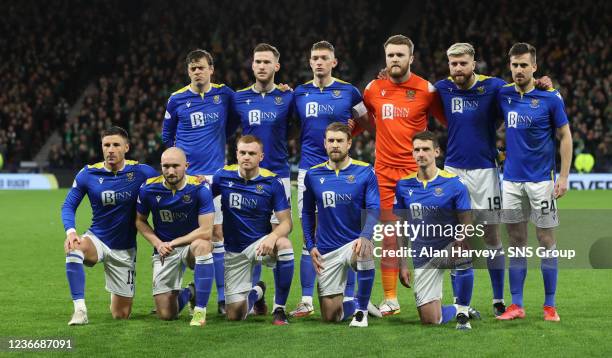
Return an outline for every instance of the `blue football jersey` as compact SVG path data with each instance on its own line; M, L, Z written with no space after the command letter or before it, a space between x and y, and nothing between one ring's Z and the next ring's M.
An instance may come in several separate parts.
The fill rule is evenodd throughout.
M456 239L452 236L446 234L450 232L446 228L448 224L454 227L459 224L457 213L472 209L468 189L456 175L447 172L439 169L437 176L429 181L419 181L416 172L398 181L396 188L396 201L394 205L394 212L397 216L405 219L414 227L421 225L417 231L416 238L412 238L413 262L416 268L423 266L432 258L419 255L424 247L429 248L435 251L443 249ZM435 227L444 228L444 230L436 230Z
M214 174L212 188L214 196L221 195L221 204L223 215L223 232L226 251L237 253L242 251L251 244L272 231L270 220L272 213L286 210L290 208L282 182L278 176L266 169L260 167L258 176L249 180L242 179L239 172L239 166L235 164L224 167Z
M253 86L235 92L233 101L234 111L239 119L243 135L253 135L262 140L264 148L264 158L260 166L269 170L284 178L289 177L290 173L288 158L287 142L289 123L293 110L293 91L283 91L276 87L269 93L257 92Z
M201 184L196 177L186 175L186 182L184 186L177 190L168 189L164 184L164 176L150 178L141 186L137 202L137 213L147 216L152 212L154 231L160 240L166 242L188 234L199 227L198 216L214 212L214 207L212 194L206 184Z
M496 121L501 118L497 101L497 96L500 89L507 83L498 78L481 75L476 75L476 81L472 87L466 90L458 88L450 77L437 82L435 86L441 99L446 117L448 121L448 141L445 160L445 165L463 169L480 169L497 167L495 160L497 155L496 142Z
M506 128L506 159L504 165L504 180L519 182L539 182L553 179L555 171L555 156L556 150L555 143L556 129L568 124L564 103L559 92L553 89L547 90L535 89L527 93L520 93L512 83L503 87L498 94L498 102L502 112Z
M162 134L162 141L166 147L177 146L185 151L189 165L187 173L193 175L210 175L223 166L225 161L226 127L231 108L231 103L234 92L225 85L211 84L209 91L203 94L199 94L192 91L189 85L173 93L169 98L163 123Z
M308 252L316 246L320 253L324 254L337 249L361 236L371 240L374 226L378 220L380 209L380 201L377 178L374 173L372 166L364 162L352 159L347 167L337 171L329 167L327 162L315 166L307 171L304 181L305 188L302 215L303 234Z
M86 166L77 174L72 187L68 193L62 207L62 219L65 230L76 228L75 221L75 213L83 197L87 195L91 205L93 214L92 221L89 231L94 234L110 248L122 250L136 247L136 229L135 225L136 211L136 204L139 188L148 178L160 175L150 166L126 159L125 167L115 173L104 167L104 162Z
M363 100L358 89L348 83L335 78L332 83L326 87L320 88L311 81L297 87L294 92L296 111L301 123L301 157L299 165L299 169L307 169L328 159L324 146L324 137L326 127L333 122L347 123L352 116L352 108Z

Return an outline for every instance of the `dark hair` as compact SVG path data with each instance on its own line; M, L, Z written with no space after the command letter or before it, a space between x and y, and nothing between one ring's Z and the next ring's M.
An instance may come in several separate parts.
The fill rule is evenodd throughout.
M265 43L260 43L255 46L253 53L260 52L272 52L277 61L278 61L280 57L280 53L277 48L269 44Z
M314 43L312 46L311 51L320 50L328 50L332 52L333 53L335 53L335 49L333 45L329 42L324 40Z
M186 64L188 67L190 63L199 61L200 59L205 58L207 62L210 67L214 66L214 62L212 56L208 51L200 49L196 49L188 53L188 54L186 58Z
M536 48L528 43L515 43L511 48L508 53L509 57L520 56L529 53L534 64L536 61Z
M262 151L263 151L263 143L259 137L252 135L244 135L240 137L237 142L237 147L239 143L243 143L247 144L254 143L258 143Z
M347 139L352 139L351 130L349 126L348 125L341 122L333 122L326 127L325 133L325 137L327 136L327 132L333 131L334 132L342 132L346 134L347 135Z
M429 131L426 130L418 133L413 136L412 141L418 140L425 141L432 141L433 143L434 148L438 148L439 144L438 140L436 136L433 132Z
M126 142L129 142L129 138L128 134L126 130L118 126L114 126L107 129L102 132L101 138L103 138L107 136L118 135L125 139Z
M391 44L398 45L407 45L409 49L411 56L413 53L414 45L410 38L406 36L399 34L398 35L394 35L388 38L385 42L383 46L386 50L387 45Z

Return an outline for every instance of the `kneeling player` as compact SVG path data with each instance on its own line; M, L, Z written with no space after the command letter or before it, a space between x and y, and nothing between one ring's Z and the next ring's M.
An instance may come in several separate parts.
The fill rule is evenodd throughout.
M433 133L426 131L416 134L413 138L414 149L413 154L418 166L418 172L401 179L397 184L394 208L395 215L409 221L415 231L419 224L424 230L417 230L412 246L414 268L414 293L421 324L436 324L445 323L456 317L458 329L471 329L468 311L472 294L474 278L470 259L455 259L457 249L467 249L466 241L456 241L454 235L445 235L446 228L451 225L455 234L460 232L461 228L471 223L470 200L467 188L457 176L437 168L435 160L440 154L438 142ZM445 268L453 269L455 275L456 305L441 306L443 277ZM406 259L401 259L400 264L400 281L404 286L409 287L410 276ZM399 237L398 241L399 247L408 248L408 237Z
M195 298L194 314L190 326L204 326L206 321L206 308L211 290L214 273L211 238L214 213L214 208L212 195L206 184L201 184L196 177L185 175L187 165L185 153L179 148L173 147L166 150L161 157L162 176L151 178L141 187L137 203L137 213L136 226L141 233L155 248L153 256L153 294L155 299L156 311L160 319L167 320L177 319L180 312L189 300ZM194 287L187 287L180 292L185 265L194 270ZM154 230L147 221L150 211L153 215Z
M88 323L87 310L85 303L85 274L83 265L92 266L99 262L103 262L105 274L107 291L111 292L111 300L110 311L114 319L127 319L130 315L133 301L136 253L136 230L134 222L136 198L139 188L146 179L159 174L150 166L124 159L129 149L128 133L120 127L113 127L103 132L102 137L103 162L85 166L76 176L73 186L69 192L62 207L62 219L66 233L64 248L66 255L66 273L74 306L74 313L68 325L83 325ZM76 210L86 194L92 207L93 216L90 228L81 236L76 233L75 216Z
M243 320L254 306L255 314L266 314L267 308L264 298L266 285L261 281L253 287L252 276L254 265L261 263L274 268L275 292L275 301L273 309L273 324L278 325L288 324L285 308L294 271L294 258L293 249L288 237L292 227L290 208L282 182L275 174L258 166L263 159L263 144L256 136L246 135L238 139L237 148L238 165L225 166L214 175L212 187L215 196L220 195L223 215L223 232L226 247L225 260L225 291L226 315L229 320ZM278 217L279 223L273 231L269 220L272 213Z
M319 283L318 287L322 320L330 322L338 322L354 315L350 327L367 327L368 305L375 276L375 266L373 258L373 245L371 241L373 226L377 223L379 212L379 196L377 180L371 165L351 159L348 154L352 142L350 128L342 123L336 122L327 126L325 134L325 148L329 158L327 162L314 166L306 172L304 183L305 187L302 214L303 232L307 249L310 253ZM343 297L351 267L357 271L358 285L356 299ZM366 212L366 222L361 226L362 212Z

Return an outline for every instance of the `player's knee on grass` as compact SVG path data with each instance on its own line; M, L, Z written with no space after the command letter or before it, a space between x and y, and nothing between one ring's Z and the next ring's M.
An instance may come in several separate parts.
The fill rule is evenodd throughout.
M177 299L178 295L178 291L168 292L159 294L154 296L156 307L156 312L158 317L162 320L174 320L178 318L178 301Z
M430 302L418 307L419 316L421 324L426 325L435 325L440 324L441 320L441 305L440 301L436 300L431 302Z
M319 299L321 311L321 317L322 321L334 323L342 320L343 312L342 299L343 301L343 295L338 295L320 297Z
M111 304L110 308L112 317L115 319L128 319L131 313L132 304L133 300L129 297L123 297L112 293L111 300Z
M226 316L227 320L232 321L240 321L245 320L247 315L246 313L248 307L246 298L245 300L228 304L226 302Z
M211 242L207 240L198 239L193 241L190 245L190 250L194 257L195 256L203 256L211 253L212 251L212 244Z
M213 230L212 241L215 242L223 242L223 234L222 225L220 224L216 224L214 225L213 226Z

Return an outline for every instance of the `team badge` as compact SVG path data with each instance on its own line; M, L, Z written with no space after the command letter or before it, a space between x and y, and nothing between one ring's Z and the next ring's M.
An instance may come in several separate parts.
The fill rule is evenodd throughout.
M415 90L407 90L406 93L407 98L410 102L411 101L415 100L416 92Z
M486 91L484 86L481 86L477 88L478 94L482 95L482 93L483 95Z
M133 172L129 172L125 175L127 176L127 180L129 181L133 181L134 179L134 174Z
M185 203L190 203L192 200L191 196L189 194L185 194L184 196L183 194L182 201Z
M341 91L339 90L333 90L332 92L332 96L335 98L341 98Z
M283 104L283 100L281 96L275 96L274 101L276 105L281 105Z
M219 95L215 95L213 98L213 103L215 104L219 104L221 103L221 99Z
M257 184L256 187L256 192L258 193L262 193L263 191L263 185L259 184Z
M320 183L323 184L325 179L324 178L320 178Z
M98 180L100 184L102 184L104 180L101 176Z
M158 203L160 202L161 198L162 197L158 195L157 197L156 195L156 199Z
M436 187L438 188L435 188L434 192L434 196L439 197L443 195L443 189L440 187Z
M539 107L539 100L534 98L534 99L531 100L530 107L535 109Z
M347 183L354 183L355 181L355 176L353 175L349 175L347 178Z

